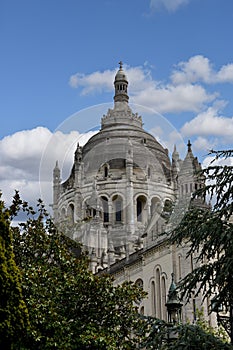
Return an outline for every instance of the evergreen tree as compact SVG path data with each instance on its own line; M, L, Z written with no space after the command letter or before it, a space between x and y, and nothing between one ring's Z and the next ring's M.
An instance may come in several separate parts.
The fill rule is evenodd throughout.
M22 337L27 331L29 325L28 320L28 312L23 298L21 284L21 274L19 269L16 265L12 244L12 236L10 228L9 212L5 209L3 201L0 199L0 349L11 349L20 344L20 341Z
M214 160L202 173L206 178L206 186L202 189L200 189L193 195L205 198L208 196L214 201L212 208L206 209L192 206L181 222L171 234L169 243L181 245L185 241L189 246L189 250L187 256L195 256L196 268L191 272L181 281L180 286L184 296L190 298L194 290L197 296L201 290L205 297L213 298L213 293L216 292L215 302L232 312L233 308L233 224L232 216L233 212L233 167L227 162L233 154L232 150L226 151L212 151L211 154L215 156Z
M198 323L200 324L170 324L162 320L157 319L153 317L146 317L146 321L143 325L141 332L142 337L142 341L140 342L139 349L147 350L151 349L162 350L232 350L233 346L223 341L220 337L215 334L214 330L209 327L205 324Z

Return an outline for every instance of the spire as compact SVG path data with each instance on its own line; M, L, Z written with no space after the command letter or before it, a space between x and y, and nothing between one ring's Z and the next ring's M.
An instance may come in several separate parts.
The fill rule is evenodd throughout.
M55 167L53 171L53 179L54 183L60 183L60 170L58 165L58 161L56 161Z
M188 152L192 152L191 145L192 147L192 145L189 139L188 141L188 145L187 143L188 151Z
M174 160L176 162L180 161L179 160L179 154L176 148L176 145L174 145L174 149L172 155L172 160Z
M115 77L114 85L115 87L115 92L114 101L117 102L124 102L128 103L129 98L127 93L128 81L125 73L122 67L123 67L123 63L121 60L119 63L119 69Z
M187 147L188 148L187 151L186 158L185 156L184 162L188 160L188 162L191 162L194 166L194 160L195 158L192 151L192 147L191 147L192 145L190 141L191 140L188 140Z
M171 283L169 290L169 295L170 295L175 292L177 287L176 286L175 282L174 281L174 273L171 273L172 280Z
M82 148L79 144L79 143L78 141L77 146L74 156L74 160L78 162L79 164L82 160Z
M181 321L181 309L183 305L180 300L179 297L176 285L174 281L174 273L171 274L172 279L168 294L167 299L166 305L168 313L168 322L171 323L180 323Z

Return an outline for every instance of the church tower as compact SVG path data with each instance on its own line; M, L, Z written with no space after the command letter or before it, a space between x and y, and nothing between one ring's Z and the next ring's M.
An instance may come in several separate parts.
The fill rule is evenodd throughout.
M69 178L62 182L57 161L53 173L53 205L54 217L57 227L70 237L81 242L89 257L91 270L95 273L103 270L113 275L117 284L130 280L144 288L149 297L140 304L140 313L167 320L166 299L171 281L170 276L175 274L175 283L192 270L194 262L186 259L187 245L181 247L168 246L166 242L166 232L180 221L190 204L192 195L196 189L204 186L205 179L201 177L199 173L201 166L193 153L190 141L188 141L186 157L182 161L175 146L170 160L168 152L151 134L144 130L143 126L142 117L132 111L129 105L128 86L128 80L121 61L120 66L115 75L114 84L114 98L113 108L108 110L102 117L100 130L82 147L78 144L74 156L74 161ZM196 298L193 302L183 306L183 320L192 320L196 307L204 307ZM194 198L195 205L203 205L203 198Z
M96 134L82 147L78 144L74 155L74 163L69 178L62 183L57 162L54 171L54 198L53 207L56 224L62 226L70 236L80 241L90 257L92 270L105 268L107 263L111 264L124 258L128 259L130 255L145 247L150 247L158 242L161 233L164 229L173 204L187 190L189 194L200 181L194 173L199 167L198 161L193 155L190 142L188 146L188 151L186 157L182 163L175 148L172 157L172 161L170 161L167 150L149 133L143 129L142 117L132 111L128 103L128 80L121 61L114 80L114 104L101 119L101 130Z

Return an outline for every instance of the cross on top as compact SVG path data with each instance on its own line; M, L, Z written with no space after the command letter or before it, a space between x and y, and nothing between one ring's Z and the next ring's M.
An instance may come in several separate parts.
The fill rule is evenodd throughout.
M120 68L121 69L122 69L123 63L122 61L119 62Z

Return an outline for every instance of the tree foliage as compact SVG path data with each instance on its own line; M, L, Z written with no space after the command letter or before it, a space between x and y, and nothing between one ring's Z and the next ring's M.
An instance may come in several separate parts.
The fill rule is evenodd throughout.
M16 265L12 245L12 236L10 228L9 212L5 209L3 201L0 200L0 349L11 349L13 345L19 342L23 334L26 333L29 325L28 312L23 297L21 285L21 276L20 271Z
M4 209L4 204L0 201L0 228L1 298L0 302L1 328L1 339L10 339L9 348L14 344L24 349L103 350L129 349L188 350L194 349L205 350L231 350L232 346L224 343L200 324L194 325L171 325L163 321L148 317L142 317L138 315L137 305L146 293L128 281L119 286L114 286L111 275L100 276L94 275L88 270L88 258L82 253L80 245L57 231L40 200L39 199L36 211L20 198L17 192L9 209ZM231 165L216 165L212 163L203 173L209 181L204 189L200 189L195 195L204 198L207 194L216 200L212 208L191 207L181 222L170 235L170 243L179 245L185 242L189 245L188 256L192 255L196 257L196 268L180 282L183 294L190 297L195 289L197 293L202 289L205 297L212 295L213 290L218 291L218 302L228 307L232 301L233 279L233 262L232 199L233 195L232 184L233 178ZM21 225L10 229L10 221L17 216L22 211L27 218ZM214 152L218 160L232 155L233 151ZM177 336L170 343L168 334Z
M206 169L202 170L202 175L206 176L206 186L195 192L194 197L198 196L204 198L209 197L214 203L212 208L204 208L192 206L181 222L171 234L169 243L181 245L184 241L189 244L189 248L187 256L193 255L196 259L196 268L181 281L180 286L185 296L189 298L195 289L197 295L201 289L205 297L209 297L213 296L213 291L217 292L218 296L218 303L226 306L233 305L233 222L232 218L233 208L233 167L226 164L229 157L233 156L233 150L226 151L211 151L210 155L215 155L214 160Z
M151 317L146 317L146 322L143 327L144 327L141 333L142 335L142 340L140 344L139 349L147 350L151 349L162 350L228 350L233 350L233 345L224 342L221 338L216 335L213 330L204 323L204 327L202 322L195 324L170 324L164 321Z
M20 199L17 192L9 211L12 219L21 209L27 217L26 221L13 229L14 241L14 249L16 261L22 272L22 282L23 294L29 313L31 328L24 340L24 346L28 349L60 349L64 350L79 349L107 349L111 350L118 349L134 349L138 340L136 336L132 337L137 331L143 321L138 316L137 303L146 295L141 289L131 283L126 282L119 286L114 286L112 277L107 275L103 276L94 275L89 271L87 258L81 251L80 245L57 231L45 209L43 204L39 199L36 211L25 202Z

